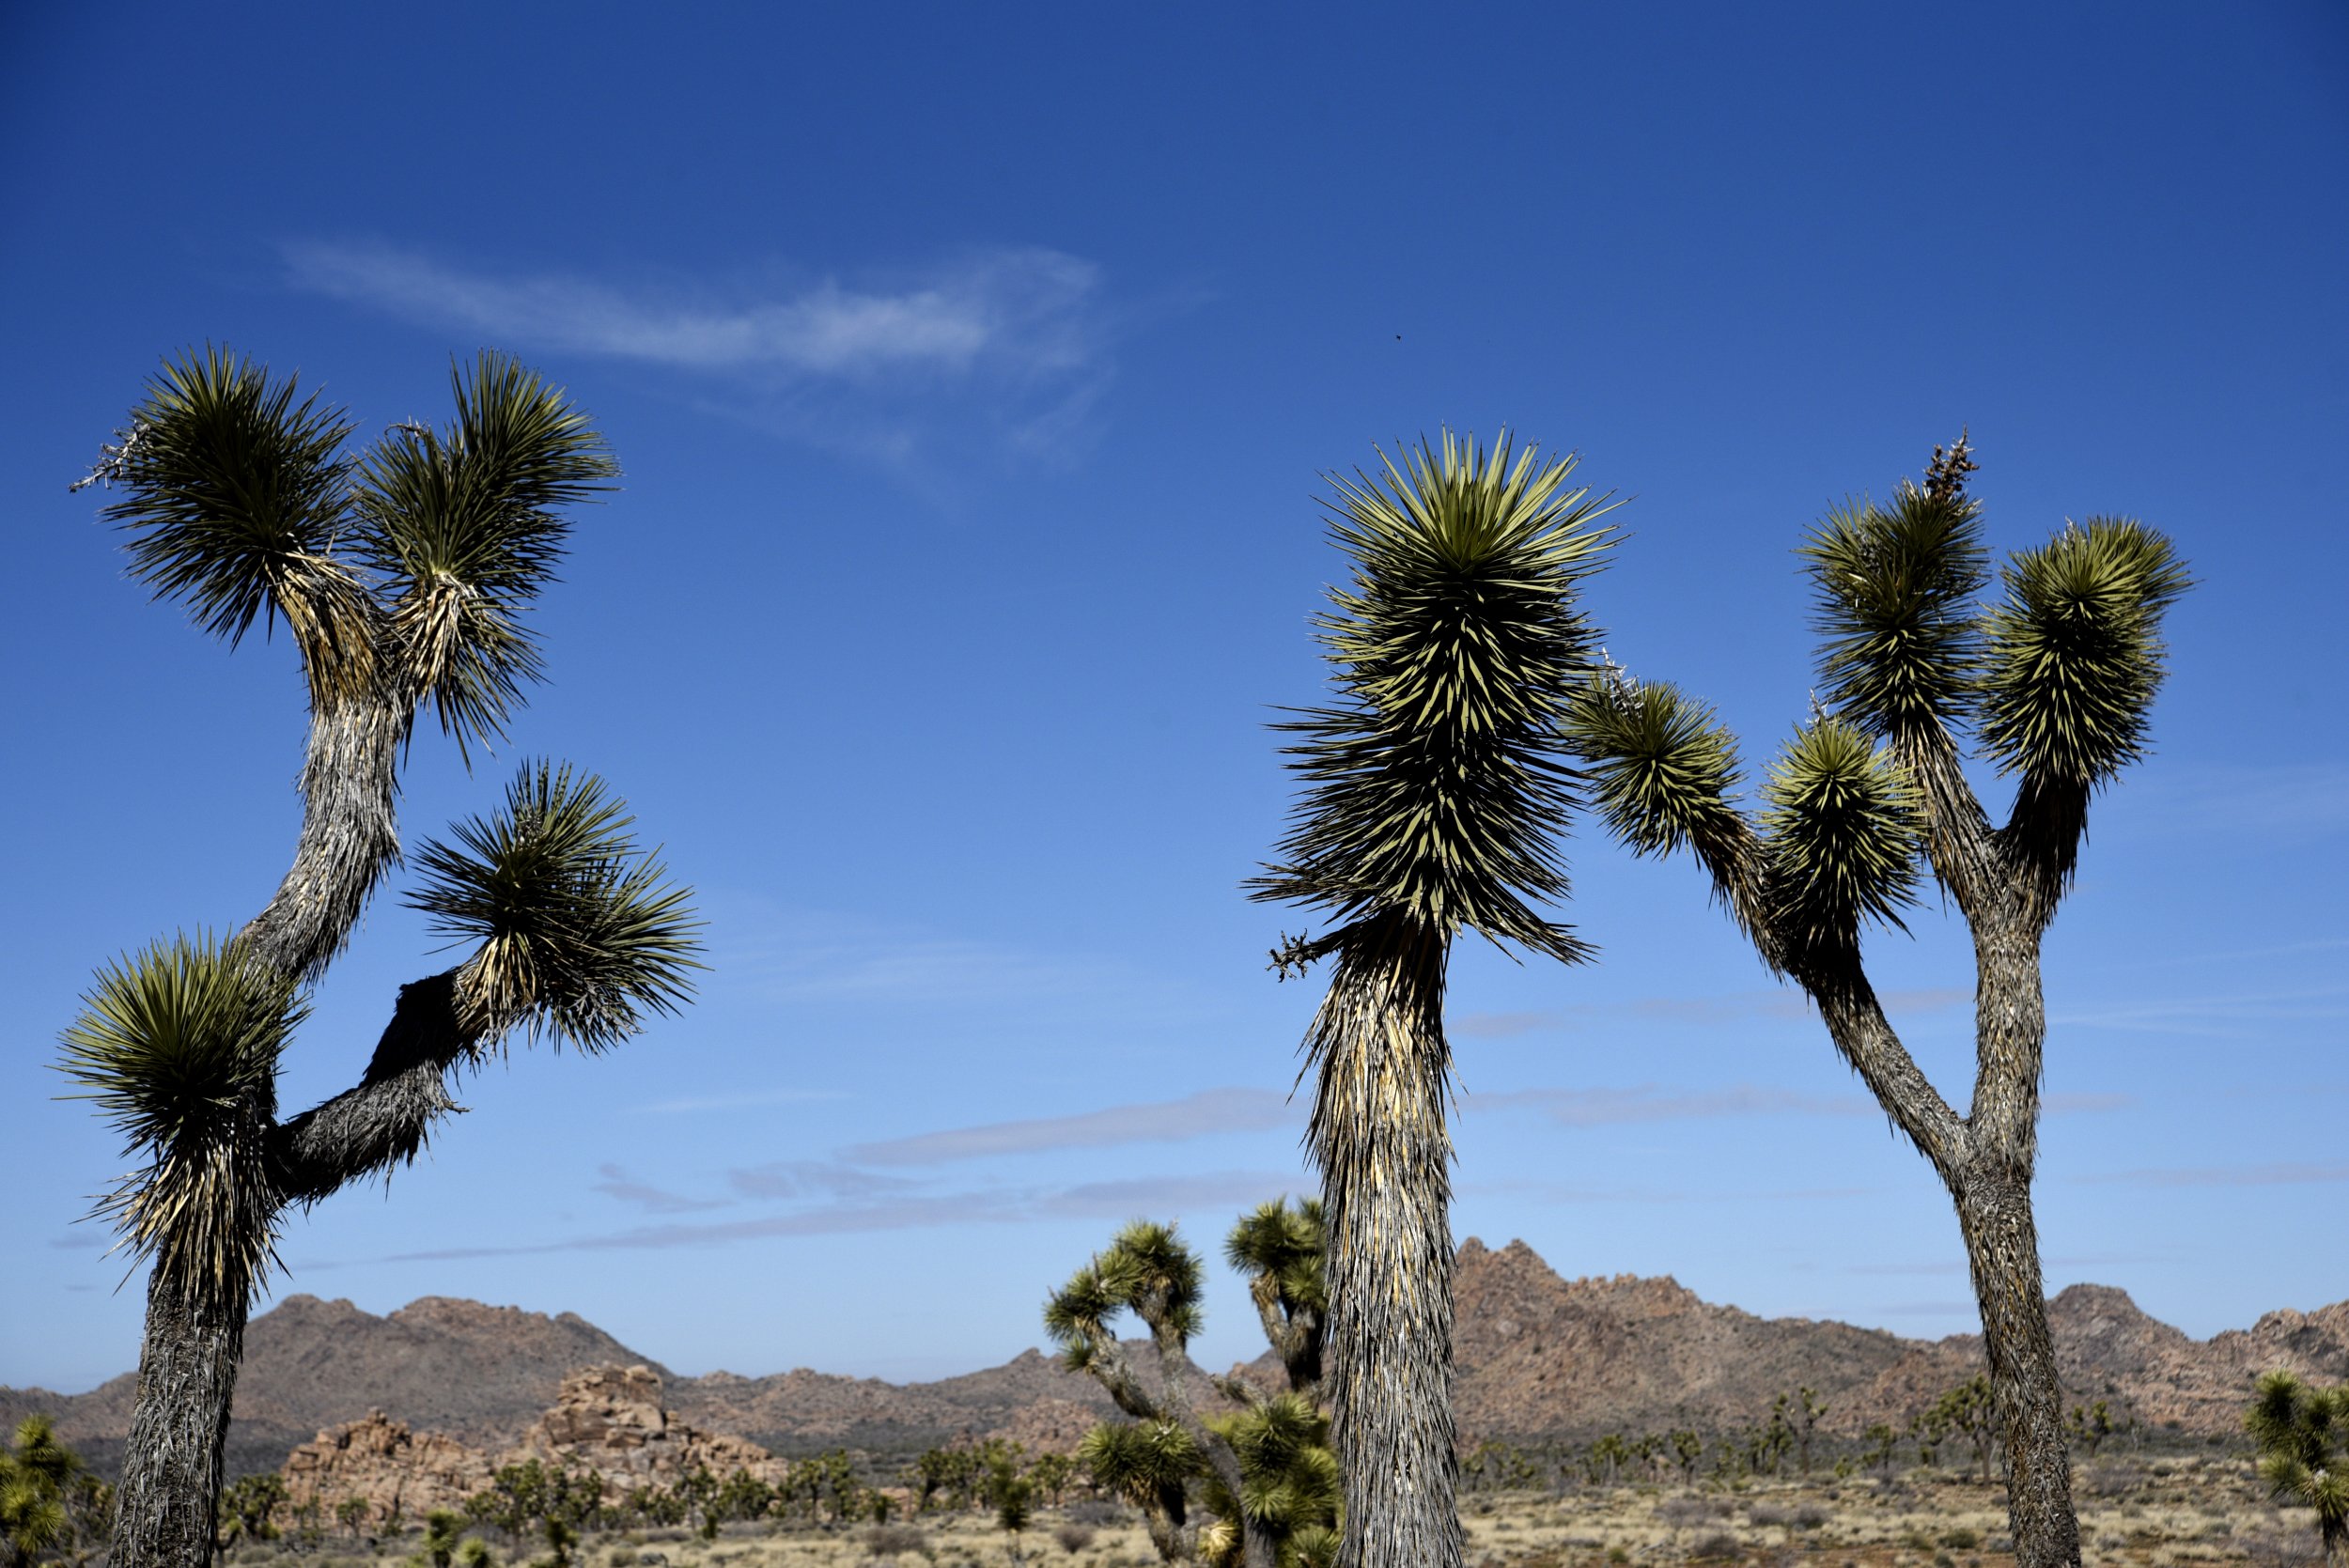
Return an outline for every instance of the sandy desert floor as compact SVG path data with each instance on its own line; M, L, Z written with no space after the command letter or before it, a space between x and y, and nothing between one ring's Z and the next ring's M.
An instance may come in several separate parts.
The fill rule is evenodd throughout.
M1463 1502L1469 1568L1604 1568L1610 1564L1744 1564L1835 1568L1999 1568L2012 1563L2001 1490L1937 1469L1880 1479L1757 1480L1733 1487L1626 1485L1551 1493L1471 1493ZM1156 1559L1135 1514L1108 1523L1078 1524L1066 1510L1041 1510L1016 1544L981 1513L924 1516L878 1538L874 1529L730 1524L715 1542L670 1529L593 1532L578 1547L574 1568L1155 1568ZM2320 1562L2312 1514L2269 1504L2245 1456L2102 1457L2080 1465L2075 1481L2087 1563L2168 1568L2250 1563L2262 1568L2312 1568ZM414 1540L380 1542L372 1553L331 1541L302 1556L319 1568L399 1568ZM282 1543L235 1554L253 1565L286 1553ZM521 1568L541 1553L515 1554L492 1538L500 1561Z

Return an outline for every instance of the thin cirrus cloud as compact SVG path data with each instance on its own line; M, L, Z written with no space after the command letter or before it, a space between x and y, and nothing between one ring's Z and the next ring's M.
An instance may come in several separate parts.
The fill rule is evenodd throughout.
M461 326L533 345L697 370L767 368L812 378L857 378L894 372L966 375L991 362L1028 375L1066 371L1085 363L1091 351L1083 314L1098 289L1098 269L1077 257L1040 248L984 250L893 289L858 290L827 280L775 297L714 308L661 302L592 282L549 274L507 280L469 272L412 251L382 245L304 241L285 248L290 280L299 287L439 325Z
M1299 1124L1302 1114L1278 1091L1245 1087L1219 1087L1174 1100L1117 1106L1071 1115L998 1122L858 1145L840 1151L842 1158L856 1165L925 1166L1007 1155L1185 1140L1222 1133L1288 1127Z
M605 1163L598 1172L603 1179L592 1185L592 1189L617 1201L634 1205L649 1213L665 1215L700 1211L724 1206L725 1200L693 1198L670 1192L634 1180L618 1164Z
M1226 1171L1092 1183L1054 1188L1011 1188L849 1198L755 1219L646 1224L621 1231L546 1241L441 1249L391 1255L384 1262L431 1262L585 1251L648 1250L728 1245L765 1239L1073 1219L1125 1219L1144 1212L1175 1219L1203 1208L1223 1219L1230 1209L1299 1191L1302 1185L1298 1172Z
M2209 1167L2145 1168L2073 1177L2075 1183L2085 1185L2136 1185L2164 1187L2241 1187L2349 1182L2349 1162L2273 1162L2251 1165Z
M1745 1083L1718 1090L1682 1090L1650 1084L1626 1087L1568 1088L1534 1088L1477 1094L1463 1100L1464 1109L1477 1110L1523 1108L1539 1110L1563 1126L1584 1126L1761 1115L1795 1114L1848 1116L1873 1113L1880 1108L1861 1095L1814 1095Z
M1535 1011L1467 1013L1447 1017L1447 1029L1463 1037L1505 1038L1531 1033L1574 1030L1623 1018L1701 1025L1740 1025L1759 1019L1797 1019L1810 1015L1810 1004L1802 993L1789 987L1713 997L1681 998L1644 998L1615 1004ZM1971 1001L1974 992L1966 988L1936 987L1884 992L1879 999L1888 1015L1910 1015L1941 1011Z
M983 248L860 286L826 278L756 288L629 287L555 272L497 276L389 243L300 241L281 247L290 286L437 329L462 331L505 347L589 355L722 380L732 390L710 406L786 434L873 458L912 462L925 442L949 437L954 417L971 419L1015 450L1046 453L1076 441L1111 376L1099 268L1085 259L1042 247ZM765 388L766 397L740 398L743 387Z

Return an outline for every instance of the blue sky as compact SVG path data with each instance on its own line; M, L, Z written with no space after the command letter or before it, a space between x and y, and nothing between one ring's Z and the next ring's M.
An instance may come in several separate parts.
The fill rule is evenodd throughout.
M2052 934L2040 1216L2049 1282L2108 1281L2196 1335L2341 1298L2349 993L2340 453L2349 415L2349 21L2321 5L1728 8L8 8L0 24L0 284L11 304L0 472L21 555L2 639L10 746L0 1121L12 1201L1 1209L0 1381L78 1389L135 1364L141 1293L77 1216L124 1162L49 1063L93 966L165 931L238 924L264 901L292 845L302 695L285 641L225 649L130 582L92 495L66 493L166 351L220 341L324 388L364 425L444 415L449 357L505 347L572 389L626 467L537 615L550 668L504 755L466 768L437 737L413 747L402 806L411 845L490 802L516 756L558 755L602 772L701 897L713 963L696 1006L602 1061L527 1050L477 1078L424 1164L290 1223L278 1284L386 1311L430 1293L579 1312L676 1368L943 1375L1038 1343L1041 1296L1129 1216L1172 1217L1210 1245L1244 1205L1307 1186L1288 1090L1319 982L1275 984L1264 953L1302 917L1240 896L1290 800L1266 720L1321 690L1307 622L1340 566L1322 531L1319 476L1445 425L1575 450L1626 536L1586 598L1618 659L1716 701L1760 765L1806 708L1811 635L1792 547L1830 503L1890 485L1969 425L1994 543L2030 545L2069 518L2127 513L2172 534L2200 581L2176 610L2154 756L2097 803L2078 886ZM1461 948L1452 1014L1462 1080L1456 1234L1527 1239L1563 1274L1671 1273L1712 1300L1935 1335L1974 1326L1948 1201L1679 863L1632 863L1586 824L1573 840L1574 921L1602 959L1574 971ZM399 984L445 963L395 891L378 900L287 1064L289 1108L351 1082ZM1933 908L1870 957L1923 1065L1961 1106L1970 1067L1968 948ZM1243 1292L1219 1271L1202 1358L1221 1364L1258 1348Z

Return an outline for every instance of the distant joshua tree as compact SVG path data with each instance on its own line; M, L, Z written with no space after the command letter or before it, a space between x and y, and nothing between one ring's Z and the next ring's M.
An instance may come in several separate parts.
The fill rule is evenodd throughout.
M1999 603L1975 604L1988 573L1979 507L1964 488L1972 464L1964 437L1947 454L1937 448L1922 487L1905 482L1884 506L1862 502L1831 511L1802 549L1815 591L1825 692L1771 772L1757 820L1734 802L1740 778L1735 740L1708 709L1672 686L1610 671L1587 684L1567 726L1614 832L1641 856L1688 848L1711 877L1715 893L1769 967L1809 993L1837 1048L1948 1187L1957 1212L1984 1330L1990 1382L2010 1461L2009 1511L2019 1568L2064 1568L2081 1561L2031 1200L2046 1023L2039 961L2043 938L2071 883L2093 793L2143 753L2149 709L2165 673L2161 620L2190 582L2167 538L2135 521L2096 518L2008 559ZM1859 928L1871 920L1897 926L1923 861L1968 923L1976 946L1977 1069L1969 1112L1959 1115L1921 1073L1886 1017L1861 959ZM2018 781L2007 824L1994 829L1963 773L1959 737L1970 730L1986 757Z
M2349 1561L2349 1384L2326 1389L2305 1387L2290 1373L2279 1370L2262 1376L2244 1424L2259 1449L2259 1472L2276 1496L2314 1509L2323 1550L2328 1562Z
M1309 1201L1293 1209L1284 1203L1266 1204L1241 1219L1227 1241L1227 1255L1252 1273L1252 1294L1288 1371L1290 1389L1268 1397L1240 1378L1221 1379L1217 1387L1245 1407L1232 1416L1202 1418L1191 1402L1189 1386L1201 1375L1187 1353L1188 1339L1200 1327L1200 1261L1169 1225L1130 1223L1047 1302L1045 1320L1067 1364L1095 1377L1131 1421L1104 1423L1086 1436L1076 1457L1096 1484L1142 1509L1154 1546L1168 1563L1198 1558L1213 1568L1327 1568L1336 1552L1339 1480L1326 1417L1312 1399L1320 1353L1318 1320L1309 1304L1317 1298L1319 1229L1316 1209ZM1156 1375L1144 1375L1117 1339L1113 1322L1128 1311L1140 1319L1152 1337ZM1209 1520L1191 1519L1190 1483L1196 1478Z
M457 417L444 430L405 423L357 454L347 417L222 349L168 361L87 480L121 492L104 514L131 532L131 572L233 644L257 622L285 625L301 657L310 712L302 826L291 865L266 908L234 935L167 938L101 970L65 1042L63 1063L144 1162L101 1207L150 1269L137 1403L124 1457L112 1560L120 1568L202 1568L212 1553L224 1444L250 1303L271 1263L283 1213L412 1161L454 1102L449 1080L522 1036L604 1051L685 1000L697 946L687 898L631 841L626 810L594 777L547 764L522 765L499 810L417 854L423 881L408 900L471 953L453 968L406 986L357 1085L290 1119L277 1114L279 1062L306 1009L304 994L340 951L381 876L400 857L394 811L398 771L419 708L429 705L461 749L498 738L540 659L520 616L552 572L568 529L559 511L606 487L618 471L586 418L532 373L492 352L452 377Z
M1351 559L1352 578L1318 623L1341 699L1283 724L1307 791L1253 897L1318 906L1336 929L1284 941L1273 957L1284 976L1330 955L1337 966L1305 1044L1318 1076L1308 1140L1322 1172L1327 1226L1329 1392L1345 1487L1345 1568L1459 1568L1464 1545L1457 1514L1447 1096L1452 1064L1441 1018L1451 942L1463 928L1569 963L1585 956L1585 946L1528 901L1563 899L1569 888L1554 845L1573 800L1558 723L1598 655L1595 632L1574 605L1579 582L1597 569L1610 531L1592 526L1608 506L1567 484L1575 458L1539 462L1531 448L1514 461L1506 434L1491 454L1447 432L1377 476L1333 477L1333 537Z

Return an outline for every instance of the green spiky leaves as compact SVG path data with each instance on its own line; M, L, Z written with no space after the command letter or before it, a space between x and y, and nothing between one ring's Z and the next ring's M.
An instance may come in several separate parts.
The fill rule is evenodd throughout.
M1585 781L1595 805L1620 841L1638 855L1665 854L1692 843L1706 847L1739 829L1741 821L1730 800L1740 777L1734 738L1710 709L1668 683L1641 683L1611 671L1590 677L1576 693L1562 729L1573 750L1588 765Z
M1319 1199L1304 1198L1292 1207L1285 1200L1268 1202L1241 1218L1225 1240L1224 1259L1236 1271L1270 1281L1280 1304L1289 1311L1319 1313L1327 1311L1326 1241L1323 1207Z
M1314 1526L1328 1527L1338 1517L1342 1488L1338 1461L1330 1447L1330 1417L1305 1397L1284 1392L1241 1412L1211 1421L1211 1428L1230 1444L1242 1474L1242 1492L1236 1510L1220 1485L1210 1483L1209 1507L1228 1519L1242 1512L1251 1522L1280 1537Z
M2314 1508L2326 1550L2349 1542L2349 1384L2326 1389L2307 1386L2290 1373L2278 1369L2261 1376L2244 1424L2259 1450L2259 1472L2276 1497Z
M316 394L297 402L295 378L272 382L266 369L211 347L169 362L151 379L119 442L108 448L91 478L127 492L101 514L134 535L129 549L132 575L163 598L183 599L204 629L235 644L257 618L284 618L302 649L315 696L329 702L361 689L373 677L373 600L336 546L347 517L349 462L342 450L353 428L341 410L321 406Z
M285 593L311 566L331 555L345 506L343 446L353 429L340 409L321 408L315 394L297 404L294 377L272 383L264 368L210 347L167 363L149 382L118 445L110 448L93 476L128 492L101 514L136 535L129 549L132 575L164 597L183 598L203 629L235 643L264 612L282 611Z
M640 854L628 829L633 820L598 778L542 763L521 765L499 814L453 827L457 846L431 841L416 856L423 882L407 902L431 915L438 933L477 945L460 982L473 1029L487 1040L521 1025L597 1052L638 1032L646 1010L673 1014L689 994L700 947L688 889L664 886L665 869L649 854Z
M433 701L443 727L460 742L501 737L522 683L541 678L536 645L517 616L554 571L568 527L556 510L609 489L618 471L601 437L562 392L502 355L484 351L470 375L451 371L458 418L444 433L409 425L396 427L365 463L357 502L370 563L384 574L417 689Z
M1788 939L1809 945L1850 942L1863 920L1896 925L1917 885L1923 830L1918 793L1906 770L1855 725L1824 718L1799 731L1784 749L1762 793L1771 924Z
M1201 1262L1172 1226L1139 1219L1119 1230L1110 1248L1096 1256L1048 1299L1043 1316L1049 1335L1063 1347L1065 1364L1083 1371L1102 1346L1115 1341L1112 1322L1121 1312L1131 1311L1156 1332L1172 1333L1179 1343L1197 1333L1203 1323Z
M2149 708L2165 673L2160 624L2168 608L2192 582L2166 536L2133 520L2094 519L2082 527L2069 524L2042 548L2016 553L2001 575L2006 596L1986 616L1987 656L1983 686L1983 738L2004 770L2087 788L2102 784L2142 754Z
M1183 1426L1171 1419L1131 1423L1102 1423L1087 1434L1075 1451L1076 1461L1097 1489L1143 1507L1170 1497L1180 1501L1186 1481L1205 1468L1203 1458L1196 1441Z
M1439 448L1423 444L1377 476L1334 477L1333 536L1355 563L1351 586L1331 590L1333 611L1316 621L1344 701L1281 725L1302 738L1287 752L1308 786L1275 865L1250 884L1256 898L1316 902L1346 922L1380 910L1401 911L1448 935L1463 926L1568 960L1583 951L1565 928L1536 916L1526 900L1563 898L1568 884L1552 843L1572 807L1571 777L1555 758L1555 726L1570 691L1593 667L1595 633L1575 606L1576 586L1597 568L1612 530L1593 526L1609 505L1566 484L1576 459L1541 462L1532 448L1514 460L1507 435L1490 455L1445 431Z
M264 1140L275 1113L275 1075L280 1055L307 1009L291 981L200 934L159 942L100 971L77 1019L64 1033L61 1069L81 1084L147 1168L129 1176L101 1205L137 1257L153 1259L158 1274L192 1301L222 1303L248 1298L272 1254L279 1203L265 1167Z
M1825 636L1818 661L1830 704L1842 717L1882 737L1912 724L1958 722L1969 711L1981 638L1971 599L1987 577L1978 506L1960 493L1938 494L1904 483L1888 507L1850 503L1828 513L1800 550L1817 594L1816 627Z

